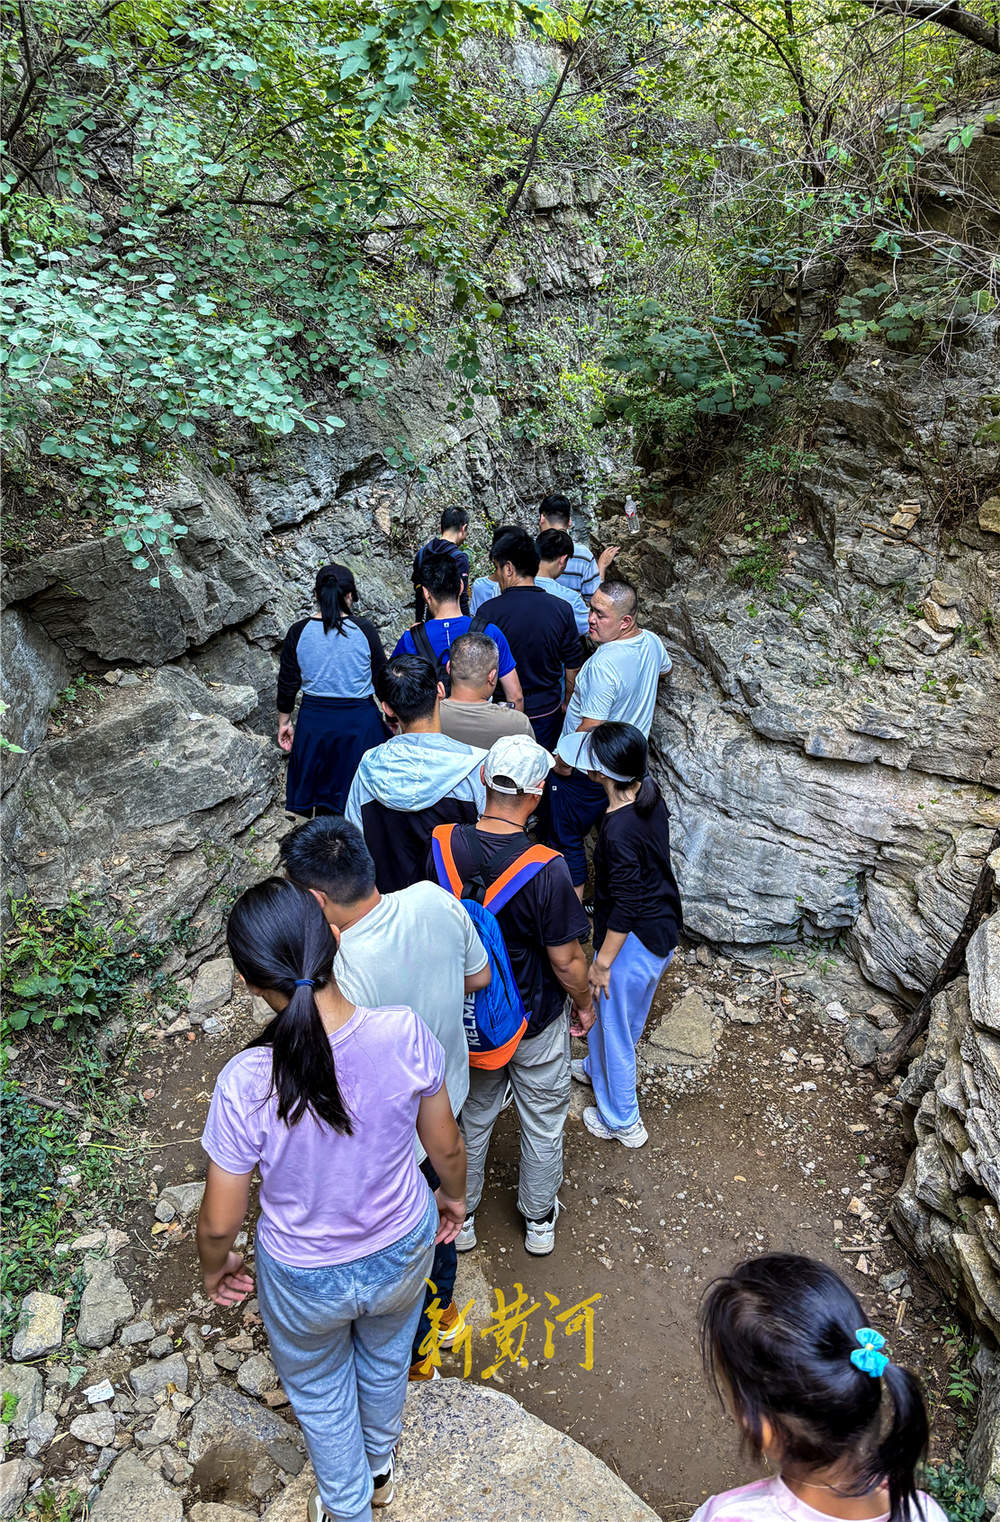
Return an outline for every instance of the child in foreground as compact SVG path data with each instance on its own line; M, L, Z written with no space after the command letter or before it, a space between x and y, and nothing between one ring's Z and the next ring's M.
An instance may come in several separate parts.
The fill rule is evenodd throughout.
M831 1269L807 1257L776 1254L748 1260L709 1287L699 1316L703 1357L715 1391L738 1425L747 1449L777 1471L772 1476L709 1498L690 1522L820 1522L832 1518L855 1522L947 1522L942 1508L915 1487L915 1472L928 1444L928 1423L920 1386L914 1375L890 1361L883 1338L869 1326L857 1298Z

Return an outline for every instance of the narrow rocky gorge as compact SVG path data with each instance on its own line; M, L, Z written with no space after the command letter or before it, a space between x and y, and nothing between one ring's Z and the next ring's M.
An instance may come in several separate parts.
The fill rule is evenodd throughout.
M456 422L437 360L414 361L398 372L381 406L337 399L346 427L331 439L298 434L266 453L248 440L232 474L219 477L198 445L162 491L162 503L188 531L178 550L184 577L152 591L116 539L85 533L17 558L3 573L4 733L24 749L4 766L4 870L11 892L54 904L87 892L158 941L183 920L199 1025L227 1001L204 991L233 891L269 870L283 829L283 759L273 737L276 652L287 626L307 609L316 566L334 558L353 568L365 610L391 642L408 620L410 557L446 502L469 506L479 570L494 524L530 520L545 491L569 489L598 543L622 542L618 566L640 586L642 621L663 635L674 664L654 721L655 766L668 800L688 932L705 953L733 959L732 986L690 1024L674 1006L654 1033L669 1066L705 1077L720 1028L734 1044L746 1038L736 998L754 975L818 999L861 1084L955 941L1000 821L1000 475L995 446L978 441L1000 381L997 316L981 316L935 354L870 344L840 355L810 388L812 418L795 473L800 502L780 540L781 576L771 587L735 575L760 538L719 502L732 492L732 457L721 452L699 477L653 464L642 487L640 533L627 536L621 506L632 460L612 461L623 488L587 497L588 462L572 451L537 448L511 432L497 403L480 397L470 418ZM30 1295L2 1385L17 1395L13 1458L1 1469L0 1515L13 1515L58 1436L85 1446L95 1522L234 1522L248 1514L282 1522L302 1503L302 1445L281 1404L258 1327L219 1330L194 1297L181 1312L137 1301L115 1261L128 1245L113 1222L93 1240L68 1241L89 1274L75 1336L87 1356L86 1381L34 1366L64 1340L59 1297ZM1000 919L994 911L969 943L967 973L935 998L928 1037L892 1103L897 1126L913 1130L915 1149L891 1211L894 1229L943 1294L959 1301L981 1339L982 1413L969 1457L992 1506L1000 1502ZM603 282L596 175L533 183L503 302L586 300ZM655 1515L569 1439L505 1404L457 1415L448 1392L429 1388L413 1398L407 1439L444 1497L458 1481L439 1458L441 1426L458 1420L508 1423L519 1445L591 1499L567 1517ZM942 226L979 179L1000 188L1000 135L988 101L977 120L966 181L943 197ZM244 1464L247 1437L265 1454L237 1501L189 1500L200 1462ZM836 291L870 277L864 268L817 272L804 303L807 326L824 327ZM162 1226L188 1221L198 1186L186 1181L155 1207ZM526 1496L531 1475L501 1474L495 1482ZM421 464L418 472L396 464L401 439Z

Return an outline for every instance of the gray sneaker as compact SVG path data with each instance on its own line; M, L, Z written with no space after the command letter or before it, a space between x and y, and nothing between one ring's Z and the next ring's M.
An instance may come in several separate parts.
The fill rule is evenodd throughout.
M555 1243L555 1227L561 1208L558 1198L555 1202L551 1221L547 1222L526 1221L525 1250L533 1255L540 1256L548 1255L553 1251Z
M571 1075L572 1079L578 1082L592 1087L592 1080L585 1068L585 1063L586 1059L571 1059Z
M462 1227L454 1240L454 1245L457 1252L468 1252L477 1246L477 1240L475 1230L475 1215L472 1213L467 1215Z
M641 1148L648 1141L648 1134L641 1118L630 1127L618 1130L607 1127L601 1120L596 1105L585 1108L582 1118L584 1125L591 1134L605 1140L617 1140L627 1148L634 1149Z

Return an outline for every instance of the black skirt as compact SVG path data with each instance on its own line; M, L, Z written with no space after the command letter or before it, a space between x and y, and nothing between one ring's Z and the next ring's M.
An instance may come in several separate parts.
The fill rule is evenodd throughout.
M351 784L362 755L388 737L388 731L372 698L353 699L303 695L297 717L286 779L286 811L306 815L316 808L343 815Z

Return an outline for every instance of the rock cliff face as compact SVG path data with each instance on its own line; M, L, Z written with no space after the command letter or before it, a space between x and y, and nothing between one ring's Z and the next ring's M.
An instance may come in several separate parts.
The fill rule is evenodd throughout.
M974 440L996 372L996 325L984 319L942 369L917 356L882 352L878 367L862 351L822 393L806 486L820 530L792 530L777 595L738 587L726 575L748 546L731 532L707 558L693 553L688 525L700 493L677 489L662 495L619 561L641 586L644 621L664 634L675 663L655 720L656 763L671 802L678 870L690 929L747 955L839 937L870 983L906 1000L925 985L956 934L1000 810L1000 704L996 676L1000 533L987 496L991 457ZM275 653L288 623L307 610L315 567L334 557L354 567L366 610L391 640L408 621L410 555L446 501L471 505L481 552L492 520L530 516L537 498L583 468L510 439L491 403L460 425L448 419L440 376L430 364L403 374L384 411L356 405L337 439L295 438L266 462L241 460L240 493L196 465L167 491L168 506L189 530L179 549L184 578L153 592L114 540L88 539L15 567L3 581L8 734L27 751L5 769L11 887L54 900L85 886L132 901L145 928L161 934L173 916L194 912L206 945L218 930L220 887L258 871L281 819L282 760L273 739ZM391 445L409 439L426 465L422 481L388 464ZM903 541L884 532L901 501L920 503L919 527ZM83 671L92 679L60 703L56 696ZM602 537L620 538L621 520L608 519ZM958 473L966 494L947 495Z
M917 1145L896 1200L893 1223L908 1249L921 1258L942 1288L960 1301L987 1342L978 1359L984 1386L980 1420L970 1457L990 1504L1000 1508L1000 1359L993 1351L1000 1343L1000 914L999 910L983 923L967 947L967 971L933 1000L930 1027L923 1052L911 1068L899 1094L913 1119ZM990 861L1000 870L1000 851Z
M732 533L703 561L692 553L684 525L700 505L699 494L676 489L621 561L643 587L645 621L662 631L675 652L675 668L654 728L662 776L674 801L675 835L689 927L710 939L744 949L840 935L868 980L905 1000L926 985L957 933L1000 812L1000 723L996 631L1000 586L1000 546L986 495L995 461L973 439L985 418L984 389L997 374L996 327L985 324L950 374L930 370L913 356L884 355L876 371L864 353L849 365L823 396L805 487L824 532L791 531L777 595L734 585L726 576L751 546ZM949 466L931 471L925 461L932 439L946 440L946 458L968 472L969 498L947 512ZM902 501L921 504L915 538L900 542L887 531Z

